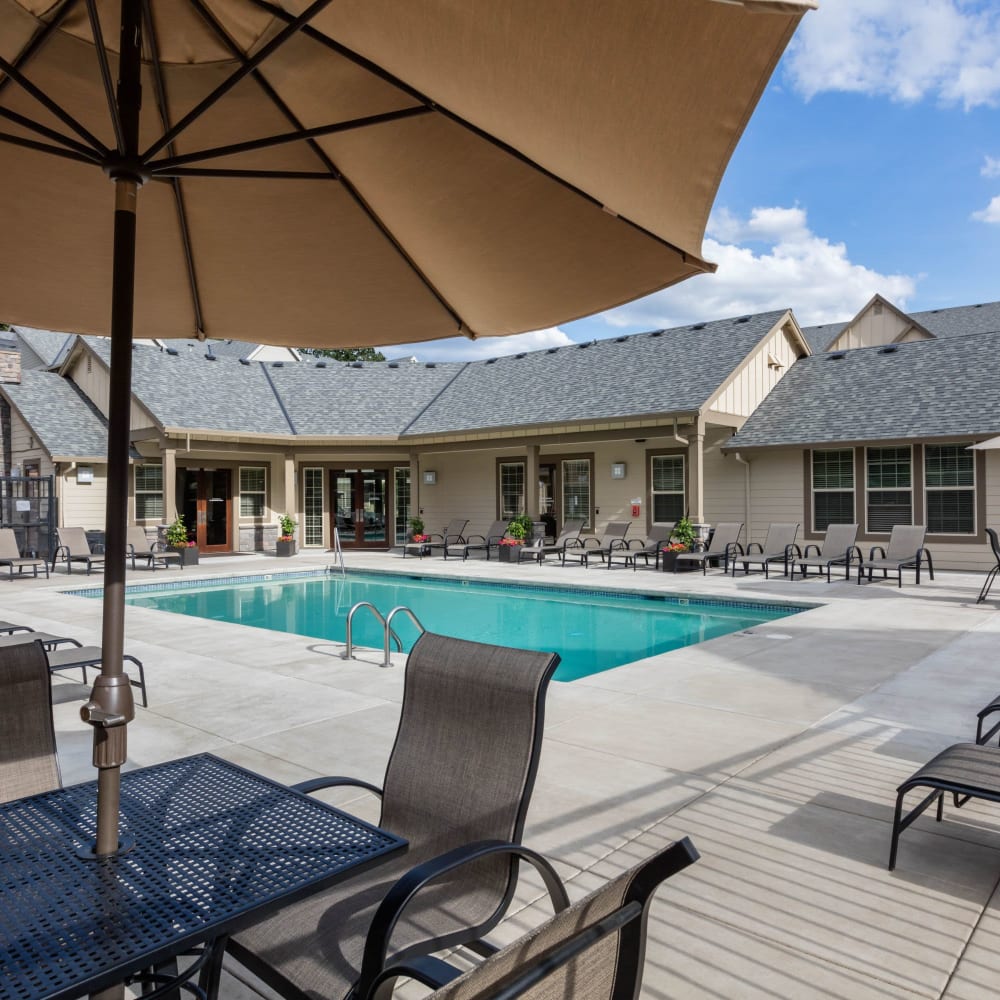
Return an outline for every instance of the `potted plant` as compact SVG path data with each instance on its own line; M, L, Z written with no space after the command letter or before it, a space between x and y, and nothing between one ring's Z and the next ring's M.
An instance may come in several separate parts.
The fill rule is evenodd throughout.
M182 565L186 566L199 564L199 552L196 542L189 539L187 529L184 523L183 515L177 514L174 521L166 527L165 538L167 547L178 554Z
M276 545L276 554L280 557L288 557L294 555L296 551L296 541L294 533L297 523L290 514L286 513L279 517L279 536Z
M697 535L693 525L687 517L682 517L677 523L670 537L670 541L661 547L661 553L660 566L663 571L676 571L679 567L690 568L693 564L687 565L688 560L678 564L676 558L678 553L692 551Z
M411 541L419 543L425 540L426 538L424 521L418 516L409 517L408 523Z
M516 516L508 523L507 536L499 541L498 548L498 557L500 561L513 561L515 547L523 544L530 539L532 528L532 520L527 514L521 514Z

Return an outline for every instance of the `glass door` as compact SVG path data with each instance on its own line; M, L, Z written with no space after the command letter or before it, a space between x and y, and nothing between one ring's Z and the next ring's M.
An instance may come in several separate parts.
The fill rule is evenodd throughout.
M389 489L390 475L387 469L355 469L335 469L331 472L334 525L339 533L341 545L346 548L373 548L388 549L391 544L389 517L390 506Z
M189 540L195 541L201 552L231 552L230 527L232 512L231 469L182 469L179 473L181 480L180 494L184 520Z

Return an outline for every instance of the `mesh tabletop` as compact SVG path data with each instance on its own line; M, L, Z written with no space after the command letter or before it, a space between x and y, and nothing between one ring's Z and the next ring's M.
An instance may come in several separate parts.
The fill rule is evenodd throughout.
M236 930L275 908L345 878L403 849L406 842L322 803L208 754L121 774L121 835L135 837L134 849L101 861L79 855L93 844L96 828L96 783L84 784L0 805L0 999L35 1000L76 997L94 991L195 944Z

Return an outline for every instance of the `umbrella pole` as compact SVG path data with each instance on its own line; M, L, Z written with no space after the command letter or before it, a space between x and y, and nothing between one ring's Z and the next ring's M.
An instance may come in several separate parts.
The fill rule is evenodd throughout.
M130 450L131 373L136 233L136 199L140 178L138 167L138 130L140 99L141 6L138 0L122 0L121 41L117 102L120 125L119 161L108 170L115 184L114 250L112 300L106 522L102 638L102 668L87 705L81 709L81 716L94 727L93 765L98 768L97 827L96 856L106 856L118 852L120 770L127 758L127 723L134 718L134 703L130 684L123 667L126 554L125 550Z

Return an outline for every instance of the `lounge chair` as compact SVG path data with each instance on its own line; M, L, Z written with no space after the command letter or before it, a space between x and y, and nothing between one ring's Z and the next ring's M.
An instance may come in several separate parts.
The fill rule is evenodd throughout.
M559 655L511 649L423 633L408 656L400 722L382 790L366 782L343 778L321 778L294 786L305 793L343 783L363 787L383 797L379 825L410 841L407 853L279 911L229 940L230 953L283 997L344 997L361 972L365 940L374 915L395 880L414 867L449 852L441 864L450 874L418 893L394 935L394 958L430 941L435 949L477 941L500 921L514 894L518 858L536 866L544 879L559 881L545 859L518 845L534 781L542 742L545 694ZM459 863L464 856L475 860L471 867Z
M26 632L30 632L34 631L32 627L13 623L5 621L0 621L0 634L5 635L11 635L15 633Z
M103 569L104 563L103 556L93 552L86 537L86 533L82 527L65 527L56 529L57 533L58 543L52 558L52 570L60 559L66 563L67 572L72 573L73 563L81 563L86 565L86 569L88 576L95 567Z
M70 644L78 647L83 645L71 637L59 636L45 632L30 630L26 632L19 632L15 634L8 634L0 636L0 651L8 648L20 646L37 641L41 643L46 650L54 649L65 644Z
M639 993L643 971L647 920L654 893L663 881L697 861L698 853L686 837L616 877L568 908L564 909L458 978L446 979L462 971L426 954L381 970L370 992L360 995L359 1000L390 1000L396 979L406 977L436 989L427 1000L486 1000L498 997L530 996L531 1000L633 1000ZM373 962L387 951L392 916L386 915L385 928L368 939Z
M654 566L658 569L662 546L668 542L675 526L675 522L668 522L663 524L653 525L644 540L637 539L627 540L624 547L614 548L608 555L607 565L610 570L616 559L624 563L626 569L630 564L634 571L637 567L637 562L641 557L648 568L650 556L654 558Z
M539 566L543 562L545 551L545 540L544 536L539 536L521 545L512 547L516 553L516 562L519 563L526 560L535 561Z
M814 543L808 543L802 552L797 544L793 546L793 557L790 569L790 576L794 578L796 569L801 570L804 579L810 568L815 567L821 575L825 568L827 583L831 582L831 570L833 566L845 566L845 579L850 579L851 565L856 560L860 566L863 561L862 553L856 542L859 524L830 524L821 546Z
M30 567L33 571L33 576L37 578L39 567L44 568L46 579L49 575L49 569L48 562L44 559L33 557L22 557L19 550L14 530L10 528L1 528L0 533L0 566L7 566L12 580L14 575L14 569L17 568L19 577L25 569Z
M621 522L609 522L601 538L590 537L580 540L578 545L568 545L563 549L562 560L563 564L569 558L579 558L582 565L587 566L591 557L599 555L602 563L608 554L615 549L625 549L625 536L631 524L630 520Z
M423 542L411 542L403 545L403 556L415 554L421 556L428 554L432 554L434 549L440 549L446 554L449 546L457 546L465 543L464 532L469 519L453 518L442 533L434 533L428 534Z
M570 519L565 522L562 530L554 542L543 544L543 555L557 555L561 558L567 547L574 547L580 543L580 534L585 523L584 519Z
M729 564L739 545L739 538L742 532L743 524L739 522L721 522L716 527L707 547L703 551L677 552L674 572L681 562L689 562L701 565L704 576L709 561L717 562L722 559L724 572L728 572Z
M893 870L896 862L899 838L902 832L932 804L936 804L937 822L943 820L944 795L951 794L956 808L960 807L973 797L1000 803L1000 748L972 743L958 743L945 749L898 786L893 824L888 869ZM905 794L915 789L928 790L923 799L904 816L902 811Z
M926 560L930 579L934 579L933 565L930 553L924 548L925 526L896 525L892 528L887 549L877 545L871 548L868 560L863 566L859 565L858 584L861 585L863 573L867 571L868 581L871 582L873 571L881 570L885 579L891 571L897 575L898 587L902 587L902 569L907 568L915 568L915 582L919 586L922 563Z
M0 650L0 690L5 694L0 702L2 717L0 725L0 802L10 801L61 787L51 702L51 688L45 651L39 642L30 642Z
M139 526L129 526L126 533L126 555L131 561L131 569L136 570L136 560L144 560L147 568L154 570L158 567L167 568L172 564L184 569L184 560L180 553L169 550L166 545L157 541L150 543L143 528Z
M463 541L446 544L444 548L444 558L461 556L464 562L470 552L479 551L485 551L487 562L491 558L491 550L498 548L499 540L505 536L508 526L508 521L498 520L493 522L485 534L470 534Z
M996 531L990 528L985 529L988 536L995 564L988 572L986 579L977 598L977 603L981 603L986 600L995 578L1000 571L1000 540Z
M799 527L798 523L785 523L777 522L770 524L763 544L755 542L749 543L744 551L737 541L732 558L732 573L735 578L737 565L742 565L745 576L749 574L751 564L760 567L768 579L769 567L772 563L781 562L783 567L783 575L787 576L791 557L795 548L794 543Z
M85 646L76 644L64 649L52 649L47 652L47 661L50 672L54 673L66 670L81 669L83 684L88 682L87 668L92 667L100 668L102 661L102 649L98 646ZM123 660L135 665L138 671L138 679L129 678L130 685L140 689L143 708L148 706L147 694L143 664L134 656L123 653Z

